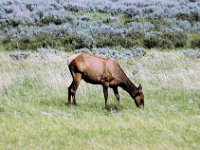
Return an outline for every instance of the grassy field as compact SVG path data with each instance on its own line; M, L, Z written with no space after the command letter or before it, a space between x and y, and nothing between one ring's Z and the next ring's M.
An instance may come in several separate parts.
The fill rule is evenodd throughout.
M101 86L96 86L87 84L82 81L77 93L77 98L78 106L72 107L66 106L67 98L67 89L72 80L68 70L66 60L70 53L47 54L33 53L28 59L19 61L13 60L9 57L9 52L1 52L0 57L0 149L18 149L22 150L41 149L116 149L138 149L161 149L178 150L176 149L195 150L200 150L200 60L187 58L179 51L164 52L150 51L147 56L141 59L133 59L117 60L131 80L137 85L141 83L143 87L145 96L145 110L137 109L133 101L127 93L120 89L121 101L121 105L116 108L116 101L114 95L110 89L108 103L111 110L105 110L103 95ZM133 76L133 70L139 71Z

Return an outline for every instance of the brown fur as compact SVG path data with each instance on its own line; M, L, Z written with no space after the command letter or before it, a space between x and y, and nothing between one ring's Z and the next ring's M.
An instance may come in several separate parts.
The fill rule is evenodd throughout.
M105 105L107 106L108 91L108 87L112 88L116 97L117 100L120 101L120 97L118 91L118 86L121 87L130 94L130 95L135 101L137 107L144 107L144 97L142 92L142 88L141 86L137 87L132 83L121 68L119 64L112 59L106 58L101 58L94 56L86 54L79 53L79 54L72 55L68 60L68 66L73 79L72 83L71 84L68 89L68 103L71 104L76 104L76 97L75 99L77 89L82 78L86 82L94 84L101 84L103 88L103 90L105 101ZM71 97L72 99L74 101L71 101Z

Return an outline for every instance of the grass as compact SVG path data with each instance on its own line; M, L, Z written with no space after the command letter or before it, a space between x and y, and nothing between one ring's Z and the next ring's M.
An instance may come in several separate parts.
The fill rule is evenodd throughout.
M0 74L0 149L102 149L194 149L200 149L200 97L199 72L200 60L194 60L184 57L180 51L160 52L151 52L151 50L145 58L137 60L136 59L118 60L124 70L134 83L143 85L145 96L145 110L137 109L134 103L126 92L120 89L121 101L120 106L116 107L116 101L113 92L109 91L109 102L110 110L105 109L101 86L90 85L82 82L77 93L77 98L78 106L74 107L66 106L67 96L67 88L71 81L71 77L67 67L66 60L69 54L60 52L55 55L48 54L45 57L38 53L34 53L26 60L13 61L9 57L9 52L1 52L0 57L0 66L1 64ZM138 68L139 73L135 75L131 74L137 63L141 64L143 68ZM157 53L159 58L152 58L150 53Z

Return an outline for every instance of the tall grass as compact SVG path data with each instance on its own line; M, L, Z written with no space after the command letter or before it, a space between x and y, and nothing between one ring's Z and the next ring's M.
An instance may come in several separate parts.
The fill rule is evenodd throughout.
M77 93L77 98L78 106L71 107L64 104L67 102L67 88L71 82L71 77L67 67L66 60L69 54L64 53L50 54L43 56L38 53L34 53L26 60L15 61L10 59L7 52L1 52L0 59L1 68L0 71L0 78L1 82L0 87L0 149L171 149L200 149L200 135L200 99L199 71L200 61L186 58L179 52L149 52L145 58L140 59L118 60L125 72L136 85L140 83L143 85L145 97L145 110L137 109L133 101L127 93L120 89L121 100L121 104L117 107L116 101L113 92L109 91L109 102L110 110L106 110L104 107L103 95L101 86L90 85L83 82L82 81ZM132 72L138 65L138 73L133 76ZM157 53L159 57L152 59L152 53Z

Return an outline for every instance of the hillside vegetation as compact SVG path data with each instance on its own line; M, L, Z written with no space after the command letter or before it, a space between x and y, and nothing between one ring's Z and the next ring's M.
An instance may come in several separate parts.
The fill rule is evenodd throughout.
M27 49L34 50L39 47L50 47L62 49L69 51L76 49L87 47L87 48L102 47L121 47L125 48L136 47L167 49L188 47L191 48L200 48L200 0L149 0L96 0L77 0L73 1L67 0L34 0L0 0L0 36L1 48L7 50L12 50L16 49L25 50Z

